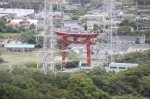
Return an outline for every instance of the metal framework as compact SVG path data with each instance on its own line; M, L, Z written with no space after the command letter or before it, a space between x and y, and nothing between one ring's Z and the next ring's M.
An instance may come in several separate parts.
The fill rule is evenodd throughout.
M45 3L44 11L45 15L44 13L44 30L43 35L41 35L43 38L43 47L39 54L39 56L38 56L40 59L38 63L38 65L41 64L43 68L43 71L45 74L51 71L51 72L55 73L54 62L54 42L53 27L53 18L52 14L53 10L52 4L49 0L45 0L45 1L44 5Z

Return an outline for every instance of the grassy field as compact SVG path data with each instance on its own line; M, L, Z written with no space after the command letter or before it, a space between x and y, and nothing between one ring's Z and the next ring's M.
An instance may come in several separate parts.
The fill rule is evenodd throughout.
M7 52L6 49L5 49L1 47L0 50L1 55L0 57L5 61L4 63L0 63L0 70L7 70L7 69L11 67L9 66L20 66L24 68L23 66L25 66L27 64L31 64L31 66L36 64L38 60L37 54L36 50L35 52L24 52L26 53L18 52ZM61 60L61 56L59 55L57 56L56 56L54 60L56 61L54 62L60 62ZM35 65L34 67L36 67Z
M19 34L17 33L0 33L0 39L13 38L14 38Z
M13 52L4 52L6 53L2 53L1 57L5 60L6 63L16 64L20 64L30 62L37 62L36 52L35 54L35 52L27 53Z
M5 62L0 64L0 70L5 70L9 68L9 66L14 65L14 66L17 65L22 65L28 63L36 63L38 59L37 57L37 53L35 52L24 53L18 52L7 52L4 48L0 48L1 56L1 57Z

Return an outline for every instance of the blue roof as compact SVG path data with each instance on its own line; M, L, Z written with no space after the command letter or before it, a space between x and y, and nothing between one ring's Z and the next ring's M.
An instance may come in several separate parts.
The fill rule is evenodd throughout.
M7 44L6 43L5 48L34 48L36 46L33 44Z

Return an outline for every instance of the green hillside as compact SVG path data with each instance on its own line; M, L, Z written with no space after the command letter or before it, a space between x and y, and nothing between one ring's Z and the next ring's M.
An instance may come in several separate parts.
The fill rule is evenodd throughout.
M135 53L129 54L120 60L120 61L125 62L134 62L139 61L139 66L135 68L129 69L129 70L117 73L116 74L112 72L108 73L100 68L96 68L93 70L87 73L88 72L78 72L69 74L67 73L59 73L56 75L50 74L52 73L44 74L40 71L36 69L36 65L34 64L27 65L26 68L14 68L13 71L9 72L3 71L0 72L0 99L112 99L145 99L149 99L150 97L150 64L150 51L145 51L147 52Z

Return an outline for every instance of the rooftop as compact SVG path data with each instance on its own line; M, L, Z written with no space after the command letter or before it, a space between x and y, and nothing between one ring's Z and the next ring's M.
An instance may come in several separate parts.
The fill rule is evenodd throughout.
M34 48L36 46L33 44L7 44L3 47L8 48Z

